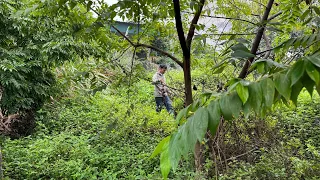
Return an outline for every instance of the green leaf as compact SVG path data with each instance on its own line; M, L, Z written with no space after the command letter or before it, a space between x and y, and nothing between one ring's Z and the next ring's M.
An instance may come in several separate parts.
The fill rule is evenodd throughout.
M251 43L247 40L243 38L237 38L236 41L240 43L249 44ZM246 47L246 49L247 49L247 48Z
M236 119L239 115L240 111L242 108L242 103L239 97L236 92L232 92L231 94L226 94L223 96L221 98L219 102L220 102L220 106L222 114L225 120L231 120L234 116Z
M255 55L249 52L241 50L238 50L234 51L231 55L232 57L241 58L255 57Z
M270 26L271 27L267 27L268 30L275 32L282 32L283 34L283 30L281 30L281 29Z
M208 123L209 115L207 109L200 107L195 113L194 117L192 123L193 121L193 128L195 135L199 142L201 142L203 140L204 136L206 133L208 127Z
M249 95L248 87L244 86L240 83L236 86L236 90L239 96L243 103L244 105L248 99Z
M249 116L251 112L251 107L250 103L247 102L244 106L243 108L243 112L246 119L248 119Z
M237 81L239 82L236 82L229 87L228 88L228 92L231 92L235 87L236 89L236 86L241 82Z
M222 73L226 66L227 65L223 66L222 66L214 71L213 74L218 74Z
M196 137L194 129L193 120L194 116L193 116L189 118L188 119L185 125L186 125L185 133L188 135L184 138L186 138L186 143L187 141L190 148L192 151L193 153L194 151L194 147L197 141L197 137Z
M260 74L261 72L261 74L265 72L265 64L263 63L258 63L257 65L257 69Z
M69 3L70 9L72 9L78 4L76 2L72 1L70 1L70 5Z
M269 78L267 78L261 81L261 86L263 101L264 106L268 108L271 108L273 104L274 100L275 92L275 87L274 82Z
M170 164L173 170L174 171L175 171L181 158L182 152L184 148L184 144L182 142L181 144L182 136L181 129L183 129L186 127L184 126L179 129L178 133L176 133L172 134L172 138L170 139L169 148L169 156Z
M281 73L274 75L274 80L275 86L278 92L284 97L285 97L286 100L289 101L291 93L291 85L290 87L291 83L290 80L287 76L287 75Z
M318 7L316 6L311 6L309 7L313 8L317 15L320 16L320 11Z
M240 50L248 52L250 52L247 48L246 46L241 43L239 43L237 44L232 46L231 49L234 51Z
M87 4L87 8L86 6L88 12L89 10L90 12L91 5L94 3L91 1L90 0Z
M313 56L306 57L307 59L308 60L316 66L320 67L320 58L317 56L313 55Z
M303 87L303 83L302 85L301 81L299 81L293 85L292 89L291 98L290 98L295 105L297 106L297 100L300 93Z
M209 113L209 117L208 128L213 136L215 135L217 128L220 122L221 115L219 102L217 101L211 101L208 107L207 108L207 109Z
M155 149L150 157L150 159L153 158L160 153L164 151L164 150L168 144L170 140L170 137L172 136L169 136L165 138L161 141L160 142L156 147Z
M308 40L306 45L309 46L314 42L317 36L317 34L313 34L313 36L312 34Z
M60 6L64 5L67 1L68 0L59 0L58 5L59 3L59 7Z
M319 85L320 78L320 74L319 73L312 63L308 62L306 66L306 71L310 78L318 85Z
M308 40L310 37L311 36L308 35L304 36L304 38L302 40L300 45L304 47L306 47Z
M184 117L186 117L187 111L187 107L179 111L178 115L176 117L176 123L177 125L180 124L181 119Z
M161 153L160 158L160 168L162 175L165 178L163 179L167 179L167 177L170 171L171 167L169 156L169 151L168 144L167 146L163 152ZM169 142L168 143L169 145Z
M304 87L306 88L310 95L312 97L314 89L315 82L310 78L309 77L307 74L305 74L302 79L303 80L301 80Z
M303 24L304 27L305 25L312 21L313 17L311 17L307 19Z
M253 83L248 86L249 94L250 95L245 105L248 110L248 106L254 110L256 113L260 113L261 106L262 102L262 92L261 88L260 83ZM246 105L246 104L250 104L248 105Z
M305 61L299 60L293 65L291 72L290 70L291 78L291 86L293 86L296 82L300 80L300 79L304 73L305 69L304 62Z
M284 49L287 49L292 46L296 39L292 38L293 39L290 39L284 43Z
M316 89L318 93L319 96L320 94L320 84L316 86Z
M310 9L307 9L300 17L301 20L303 21L310 12Z

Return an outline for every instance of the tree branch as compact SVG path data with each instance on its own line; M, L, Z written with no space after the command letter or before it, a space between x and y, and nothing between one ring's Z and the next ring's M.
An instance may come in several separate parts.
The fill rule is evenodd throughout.
M281 10L280 12L279 12L275 14L269 18L268 17L268 21L270 21L274 19L283 13Z
M180 44L181 47L183 52L183 56L185 57L189 57L190 55L190 51L189 51L187 46L186 41L184 34L183 25L182 25L180 9L180 4L179 0L173 0L173 1L175 16L176 27Z
M177 58L173 56L167 52L160 49L156 47L150 45L139 43L136 44L133 42L124 34L117 28L113 25L110 26L112 27L123 37L134 47L138 48L139 47L144 47L152 49L170 58L180 66L183 67L183 63Z
M135 47L135 44L124 34L117 28L113 25L110 26L115 29L118 33L128 41L131 45Z
M195 25L197 25L199 19L205 2L205 0L200 0L199 8L196 12L191 22L188 34L186 39L187 47L190 51L191 47L191 45L192 39L194 35L195 29Z
M238 18L228 17L219 16L205 15L201 15L199 16L212 18L223 19L234 20L246 22L254 25L258 25L257 24L248 20ZM190 14L192 14L191 12L183 11L182 12Z
M173 56L167 52L164 51L156 47L149 45L139 43L137 44L133 43L130 39L117 28L113 25L110 26L113 28L123 37L134 47L146 47L152 49L161 53L164 55L168 56L170 58L180 66L183 67L183 63L177 58ZM100 12L99 14L95 9L91 8L89 8L93 11L98 15L100 16ZM180 5L179 8L180 10ZM181 22L181 17L180 20Z
M209 34L205 34L207 35L211 36L209 35L215 36L215 35L219 36L230 35L254 35L257 33L213 33Z
M256 54L257 51L264 31L266 26L263 22L267 21L268 19L269 14L271 10L274 0L269 0L268 4L261 21L262 26L258 31L252 46L251 51L252 54ZM254 57L250 58L249 57L242 69L238 77L242 79L244 79L248 74L249 68L253 61L254 61Z
M183 67L183 63L175 57L170 54L169 53L158 48L157 47L145 44L138 43L140 44L136 44L136 47L144 47L155 50L156 51L157 51L162 54L170 58L174 61L179 65L182 67Z

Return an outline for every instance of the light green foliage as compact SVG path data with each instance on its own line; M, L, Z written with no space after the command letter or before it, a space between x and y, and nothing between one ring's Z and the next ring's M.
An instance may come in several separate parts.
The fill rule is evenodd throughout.
M218 36L216 45L198 50L194 45L192 52L193 83L199 87L194 102L181 110L175 120L164 111L159 114L155 112L152 97L152 86L145 80L148 74L142 67L142 63L133 61L128 74L128 57L125 64L111 58L109 51L113 53L124 49L129 43L118 38L106 28L106 24L112 22L116 16L140 24L145 23L144 31L132 37L133 42L150 43L165 35L170 41L168 50L175 52L177 57L181 57L181 50L174 32L174 24L170 22L163 23L174 16L172 1L147 0L137 1L119 1L111 6L99 1L84 0L34 1L24 4L19 1L7 0L1 3L1 23L9 27L0 32L6 36L1 43L4 58L0 66L1 85L5 90L1 106L14 112L23 109L39 109L51 92L55 80L51 70L69 59L73 61L58 69L59 84L66 92L67 97L59 97L38 112L38 127L35 135L19 140L5 140L4 150L5 160L5 175L14 179L26 178L37 179L42 178L109 179L153 179L160 178L159 169L155 167L159 160L150 158L160 154L160 170L164 178L180 179L195 178L192 173L184 173L192 169L189 157L198 141L204 145L208 140L205 136L208 129L215 136L221 121L228 120L230 127L233 122L242 121L239 126L240 131L244 132L248 125L248 133L237 139L248 144L257 131L250 131L253 125L261 134L262 142L269 137L265 133L272 133L278 127L283 138L277 145L276 152L267 152L265 148L253 146L259 153L256 165L243 162L235 163L239 168L234 167L232 173L226 170L223 178L232 179L239 177L285 179L289 176L302 179L305 174L309 177L316 177L319 169L318 137L311 132L312 137L299 137L305 135L304 129L317 130L317 126L313 128L300 122L291 133L287 125L293 123L295 119L290 117L290 121L279 125L272 121L264 124L261 133L258 125L248 123L254 114L259 117L267 116L269 111L278 107L274 104L298 105L298 95L306 89L312 97L315 89L320 93L319 78L320 69L319 48L319 14L318 1L309 7L307 1L287 0L274 4L270 16L282 11L277 19L260 22L267 0L256 2L236 0L228 1L215 1L215 12L211 13L209 8L205 8L205 13L230 17L232 35ZM250 51L254 35L264 25L266 38L262 41L257 53ZM248 58L256 58L247 73L251 73L246 80L236 78ZM197 1L184 0L180 2L182 11L197 12L199 5ZM195 27L198 31L207 29L205 33L216 33L215 24L210 27L200 24ZM242 145L231 137L235 134L226 131L227 145ZM182 80L182 73L176 71L172 73L175 79L167 81L169 85ZM85 60L84 64L79 66L74 60ZM90 11L95 11L98 17L93 19ZM188 12L182 18L188 23ZM209 161L206 165L212 168L214 163ZM196 44L200 47L202 42L195 39ZM170 174L171 167L177 175ZM148 34L148 26L154 26ZM152 153L157 141L160 143ZM226 158L223 166L228 166ZM219 169L216 161L214 168ZM208 36L204 34L200 39ZM266 53L273 50L271 54Z
M48 105L39 111L37 117L38 126L35 134L25 138L14 140L7 139L2 143L4 160L4 176L15 179L25 178L30 179L48 178L61 179L67 178L84 179L96 178L107 179L161 179L161 174L158 166L159 160L150 157L153 150L156 145L163 137L168 135L174 129L174 119L166 112L156 113L152 96L153 91L153 87L149 82L141 81L134 84L137 96L132 96L128 97L124 88L119 88L117 92L113 93L108 90L96 93L94 96L90 95L83 96L83 93L78 93L74 92L73 98L65 98ZM177 168L176 175L169 175L169 179L184 179L193 177L192 171L189 174L185 168L190 168L190 163L185 163L187 166ZM132 105L127 102L129 97ZM167 161L168 157L164 157L163 160ZM85 89L77 91L87 91Z

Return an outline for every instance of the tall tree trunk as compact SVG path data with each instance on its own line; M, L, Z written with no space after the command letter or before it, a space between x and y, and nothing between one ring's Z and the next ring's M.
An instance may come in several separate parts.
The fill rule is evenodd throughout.
M190 105L193 101L192 94L191 75L190 62L190 55L189 57L185 57L184 59L183 68L184 76L185 92L185 99L186 97L185 101L186 105Z
M175 16L176 27L179 39L180 44L183 54L184 59L183 64L184 77L185 89L185 104L186 106L190 105L193 101L192 93L191 76L191 47L192 41L195 31L195 25L197 25L199 19L205 2L205 0L200 0L198 9L195 13L190 25L188 33L186 38L185 36L182 24L180 10L180 4L179 0L173 0L173 1ZM197 171L201 171L203 162L201 160L201 145L199 141L197 141L195 146L194 153L195 163L196 169Z

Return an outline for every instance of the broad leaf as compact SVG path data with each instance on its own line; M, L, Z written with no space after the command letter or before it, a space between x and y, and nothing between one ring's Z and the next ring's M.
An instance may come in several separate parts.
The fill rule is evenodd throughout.
M214 71L213 74L217 74L222 73L226 66L227 65L223 66L222 66Z
M188 108L187 107L183 109L179 111L179 112L176 118L176 123L177 125L181 123L180 122L183 117L186 117L187 112Z
M297 106L297 99L303 87L303 83L302 85L301 81L297 81L299 82L295 83L295 85L293 85L292 89L291 98L290 98L295 105Z
M312 56L306 57L308 60L316 66L320 67L320 60L319 56L314 55Z
M286 74L280 73L278 75L277 73L274 77L275 86L277 90L282 96L286 98L287 101L289 101L291 93L291 85L290 87L291 83L290 80Z
M220 101L220 105L221 111L224 117L224 119L229 120L231 120L234 116L236 119L239 115L240 111L242 108L242 103L239 97L236 92L232 92L231 94L225 94L225 95L221 97Z
M261 106L262 102L262 92L261 88L260 83L252 83L248 88L250 97L249 97L247 102L245 103L250 105L245 105L246 111L250 111L248 109L248 106L253 109L256 113L260 113Z
M180 160L181 159L182 151L184 151L185 147L184 147L186 142L181 143L182 137L181 129L184 129L185 127L186 126L182 126L178 131L177 133L173 134L170 140L169 147L169 154L170 164L174 172L176 168L177 167Z
M221 115L219 101L211 101L211 102L207 108L207 109L209 113L209 117L208 128L213 136L214 135L215 135L217 128L220 122Z
M169 156L169 150L168 146L169 142L168 141L165 149L161 154L160 157L160 168L162 175L165 178L163 179L167 179L167 177L170 171L171 167Z
M234 51L241 50L246 52L250 52L247 48L246 46L241 43L239 43L235 45L230 48Z
M306 88L310 95L312 97L314 89L315 82L310 78L309 77L307 74L305 74L302 79L302 83L305 88Z
M200 107L195 113L194 117L192 121L193 123L193 127L194 133L199 142L201 142L202 141L207 130L208 124L209 115L207 109Z
M195 133L193 123L194 125L193 121L194 116L193 116L189 118L188 119L186 123L185 122L186 127L184 128L186 128L184 132L187 134L185 138L186 138L186 142L188 142L189 147L191 147L192 152L194 152L194 148L197 141L197 138Z
M243 103L244 105L248 99L249 95L248 87L244 86L240 83L236 86L236 90L239 96Z
M307 63L306 67L306 71L310 78L318 85L319 85L320 78L320 74L319 73L312 63Z
M292 70L290 71L291 77L291 86L293 86L296 82L300 80L300 79L304 73L305 70L304 61L300 60L298 60L293 66Z
M231 55L232 57L239 58L244 58L255 57L255 55L249 52L241 50L238 50L234 51Z
M274 82L269 78L267 78L261 81L261 87L263 99L263 104L266 106L264 107L270 108L272 107L274 100L275 91L275 87Z
M168 142L169 144L170 138L172 136L169 136L165 138L161 141L160 142L156 147L151 156L149 157L152 158L153 158L160 153L164 151L164 147L165 149Z

